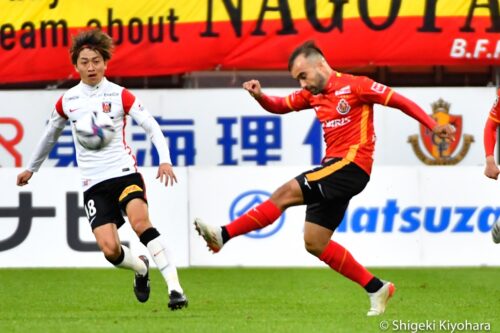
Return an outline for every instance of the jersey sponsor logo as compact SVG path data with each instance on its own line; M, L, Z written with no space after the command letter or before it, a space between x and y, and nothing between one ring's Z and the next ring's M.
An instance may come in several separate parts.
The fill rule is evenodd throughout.
M136 192L143 192L143 189L139 187L140 186L134 184L127 187L123 190L119 197L119 202L120 202L124 199L130 194Z
M351 93L351 89L350 85L343 87L335 91L335 96L350 94Z
M80 96L77 95L68 97L67 98L68 101L79 99L79 97Z
M372 87L371 85L371 90L375 92L380 94L384 93L387 88L388 87L382 84L377 82L373 82Z
M349 117L343 117L345 118L329 120L322 123L324 129L325 128L332 128L341 127L351 122L351 118Z
M110 93L104 93L103 96L117 96L120 94L117 92L114 92Z
M112 103L110 102L102 102L102 108L104 113L109 113L111 110Z
M251 210L271 197L271 193L260 190L251 190L241 194L232 201L229 211L229 219L231 221ZM256 230L244 235L246 237L257 239L270 237L279 231L282 227L285 221L285 213L283 213L277 221L270 225L262 229Z
M71 109L70 107L69 112L71 113L76 111L80 109L81 108L77 108Z
M440 137L420 123L420 136L426 152L422 151L419 144L419 135L412 135L408 137L408 141L412 146L414 152L419 159L426 165L454 165L460 163L469 151L470 146L474 141L473 135L463 134L463 140L461 140L463 125L462 115L454 115L449 113L451 104L440 98L440 99L431 104L433 112L431 116L439 125L444 125L449 124L455 127L456 131L454 137L455 141L448 141ZM453 156L461 141L463 141L461 149L457 154Z
M350 110L351 108L349 104L346 100L342 98L338 103L336 109L337 110L339 114L343 115L347 114Z

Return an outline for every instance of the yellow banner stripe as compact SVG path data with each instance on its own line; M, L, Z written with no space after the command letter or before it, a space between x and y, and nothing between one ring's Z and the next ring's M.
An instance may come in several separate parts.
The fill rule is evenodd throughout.
M43 21L53 20L57 21L63 19L68 23L68 27L85 27L90 19L98 19L103 26L107 26L109 19L122 20L125 27L132 18L138 18L145 24L151 17L153 23L157 23L160 16L166 24L172 9L174 16L178 17L175 24L184 23L206 22L209 14L209 3L211 3L212 22L230 22L229 12L237 13L241 12L241 21L256 21L263 9L264 0L242 0L241 8L237 8L238 1L233 0L229 10L222 0L190 0L178 1L174 0L154 1L108 0L87 0L83 6L81 2L73 0L24 0L20 1L0 0L0 25L11 24L18 30L24 22L32 22L37 26ZM463 17L467 16L472 1L456 0L439 0L436 6L436 17L446 17L450 16ZM423 17L426 5L426 0L402 1L397 17ZM370 19L387 17L392 1L386 0L367 1ZM301 20L307 18L304 1L289 0L284 2L293 20ZM334 8L333 3L329 0L316 0L316 14L319 19L331 19ZM360 18L359 1L350 1L342 6L342 19ZM267 10L264 14L264 20L281 19L281 12L274 10ZM486 8L476 8L473 17L490 16L490 11ZM278 0L271 0L266 2L269 7L278 7Z

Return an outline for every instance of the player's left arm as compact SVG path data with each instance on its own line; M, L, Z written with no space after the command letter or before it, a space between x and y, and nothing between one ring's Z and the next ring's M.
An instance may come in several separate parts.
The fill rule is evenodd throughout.
M356 91L362 101L380 104L398 109L418 121L431 130L440 137L449 140L453 141L455 131L454 127L449 124L444 125L440 125L415 103L409 99L396 92L389 87L374 81L367 77L360 77L356 82Z
M494 150L497 139L497 129L500 123L500 119L497 118L500 113L500 106L498 102L498 95L497 99L490 112L486 121L484 129L483 139L486 162L486 164L484 173L486 177L497 180L500 173L500 171L496 163L494 155ZM500 96L500 89L499 94Z
M411 117L415 119L431 130L441 138L447 139L453 141L455 140L454 135L455 129L452 125L448 124L440 125L421 108L414 102L398 93L392 90L392 95L390 96L386 105L395 108L399 109Z
M125 113L129 115L142 127L157 149L159 157L159 165L156 179L159 178L161 183L165 183L165 186L172 185L178 181L174 172L170 156L170 152L166 140L158 123L151 114L138 99L127 90L125 88L122 94L122 99L124 102L124 107ZM123 97L125 94L125 100Z

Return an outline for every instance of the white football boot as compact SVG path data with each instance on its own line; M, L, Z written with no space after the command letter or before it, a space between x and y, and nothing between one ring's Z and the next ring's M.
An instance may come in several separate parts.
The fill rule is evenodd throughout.
M500 219L494 223L492 228L491 231L493 242L497 244L500 243Z
M207 246L214 254L220 251L224 244L223 243L222 236L221 231L222 233L221 227L217 227L205 224L200 218L196 218L194 222L195 228L199 234L199 235L203 237L207 244Z
M377 316L383 314L385 310L388 301L393 295L395 291L395 287L393 283L386 281L381 281L385 284L376 292L372 293L368 293L369 298L371 306L366 316Z

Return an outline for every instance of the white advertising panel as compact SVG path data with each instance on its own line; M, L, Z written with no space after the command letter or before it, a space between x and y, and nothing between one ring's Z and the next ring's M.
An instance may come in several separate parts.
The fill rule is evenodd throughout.
M83 208L83 197L80 186L80 178L77 168L43 168L33 176L28 185L21 187L16 186L16 176L22 169L0 168L0 182L2 189L0 196L0 267L111 267L97 247ZM168 245L174 254L176 263L182 267L189 264L188 251L187 171L181 167L175 171L179 182L173 186L167 188L155 179L157 168L145 168L140 170L146 183L150 217L153 224L166 239ZM150 256L148 251L140 242L127 222L119 230L121 240L128 243L133 253L137 255L143 254Z
M349 249L360 262L368 266L453 266L500 265L500 247L492 242L489 230L493 222L500 217L500 185L482 175L482 167L392 167L376 166L372 175L372 179L365 190L352 200L343 223L334 234L333 239ZM190 170L190 215L200 217L209 224L220 225L226 224L244 210L268 199L270 192L305 169L294 167L274 167L270 168L198 168ZM319 260L305 251L302 236L305 206L287 209L283 218L259 232L254 232L247 236L240 236L232 240L217 254L210 254L197 234L191 233L191 264L202 266L324 266Z
M179 166L209 166L304 165L318 164L324 152L321 126L316 121L314 110L309 110L282 115L271 114L265 111L242 89L184 89L180 90L132 90L156 118L169 142L173 163ZM9 102L7 107L0 108L0 167L26 166L29 157L43 132L44 124L63 90L48 91L0 91L0 98ZM482 134L487 115L495 99L495 88L396 88L396 90L419 104L428 114L432 113L431 104L442 98L446 103L450 117L460 122L456 123L462 133L451 153L451 157L455 158L464 145L464 135L471 135L474 139L459 165L478 165L483 163ZM376 105L375 112L375 128L377 139L375 159L379 165L423 165L414 152L408 140L410 135L417 135L419 139L419 149L427 156L432 159L423 143L417 122L398 110ZM126 137L137 157L139 166L154 166L158 162L151 143L139 126L129 122ZM69 124L43 166L75 166ZM265 89L266 94L284 96L297 88Z
M343 222L333 235L333 239L343 245L363 264L369 266L461 266L500 265L500 246L492 242L490 232L491 224L500 217L500 184L483 176L483 167L389 167L376 165L367 188L352 200ZM224 225L254 206L268 199L273 191L288 180L305 171L308 167L177 167L176 172L179 182L172 188L166 188L155 179L156 168L141 169L146 182L151 218L154 224L166 238L175 255L179 267L192 266L325 266L318 259L306 252L303 243L304 206L290 208L273 224L260 231L237 237L226 244L219 254L211 254L192 225L195 216L210 224ZM15 186L15 177L21 169L1 168L0 181L3 186L0 196L0 267L110 267L97 248L83 209L78 170L74 168L42 168L24 188ZM149 254L126 223L120 230L122 240L128 242L135 254Z

